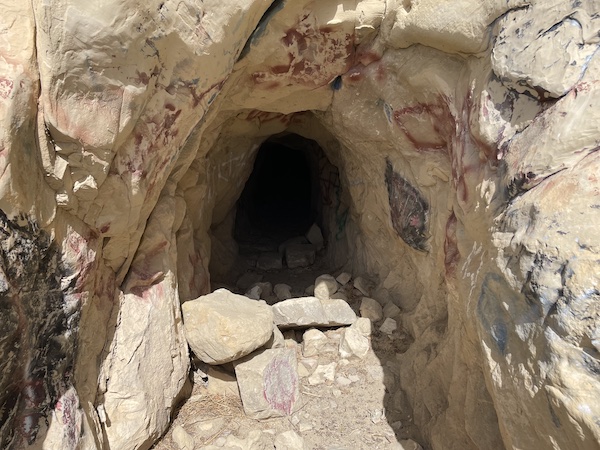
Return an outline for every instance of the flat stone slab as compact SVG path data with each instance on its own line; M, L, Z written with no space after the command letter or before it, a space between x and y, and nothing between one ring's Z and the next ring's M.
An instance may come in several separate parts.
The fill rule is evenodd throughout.
M283 417L291 414L300 398L299 379L297 369L296 349L278 348L263 351L254 355L250 355L235 365L235 371L245 414L252 418L259 419L264 419L272 417Z
M346 325L350 325L356 321L356 314L344 300L336 299L320 300L315 297L302 297L298 298L294 298L279 302L273 305L274 320L276 325L281 328L329 327Z
M249 299L247 297L235 294L225 289L220 289L212 293L184 303L182 306L185 335L189 345L196 356L205 363L216 365L234 361L249 354L266 343L271 338L273 331L273 314L271 307L262 302Z

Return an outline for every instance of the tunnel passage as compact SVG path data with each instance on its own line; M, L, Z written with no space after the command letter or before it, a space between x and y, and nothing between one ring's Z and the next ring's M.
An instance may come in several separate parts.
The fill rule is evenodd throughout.
M294 133L286 132L274 135L263 141L252 159L252 170L239 166L238 170L246 180L245 185L241 185L237 199L231 203L230 210L221 214L225 219L211 225L211 254L209 269L212 285L222 283L230 285L245 272L256 270L277 271L296 268L309 268L326 270L343 265L347 261L348 249L346 234L346 224L349 212L349 199L341 183L340 172L317 142ZM323 238L318 246L307 237L308 231L316 228Z
M282 138L268 140L262 144L258 151L253 170L238 201L234 237L240 244L249 244L261 242L282 242L293 237L304 234L311 224L319 219L318 199L319 195L318 170L318 155L313 154L313 142L296 135L288 135Z

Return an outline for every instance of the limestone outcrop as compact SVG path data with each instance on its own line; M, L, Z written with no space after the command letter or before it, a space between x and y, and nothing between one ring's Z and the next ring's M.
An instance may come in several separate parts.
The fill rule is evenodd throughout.
M275 261L305 267L320 257L352 274L365 274L352 288L398 310L383 317L393 339L396 323L409 331L413 342L395 368L427 447L435 449L544 448L595 449L600 443L600 313L599 309L600 193L600 74L599 1L437 0L278 1L64 0L23 2L0 0L0 352L0 448L147 449L164 433L188 382L190 362L180 305L211 292L211 280L231 269L240 250L234 235L240 198L262 144L268 141L305 154L314 173L316 222L322 235L306 236L319 245L293 243ZM332 375L320 365L315 378Z

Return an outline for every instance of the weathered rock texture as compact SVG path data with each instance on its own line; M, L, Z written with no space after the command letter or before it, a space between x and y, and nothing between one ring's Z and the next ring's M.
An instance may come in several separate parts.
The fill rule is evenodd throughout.
M600 74L598 1L486 0L275 1L109 0L100 3L78 0L20 2L0 0L0 229L2 233L0 291L0 448L148 448L164 431L188 371L189 359L182 327L180 303L210 292L209 260L226 269L237 249L231 235L236 205L260 144L269 137L324 151L318 158L324 252L334 266L349 262L346 270L373 275L403 312L402 321L415 340L400 362L401 379L416 422L431 448L596 448L600 439L599 284L600 155Z
M263 302L259 302L240 295L234 294L225 289L219 289L212 293L187 302L182 305L185 335L191 349L198 358L206 363L216 365L233 361L249 354L266 343L273 336L273 313L270 306Z

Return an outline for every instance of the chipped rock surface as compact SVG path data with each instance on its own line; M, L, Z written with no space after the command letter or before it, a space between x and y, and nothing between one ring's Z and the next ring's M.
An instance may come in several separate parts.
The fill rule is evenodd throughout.
M291 414L300 398L296 353L294 349L278 348L280 349L269 349L250 356L235 365L235 371L245 412L250 418L265 419L271 417L285 416Z
M426 449L542 448L585 449L600 443L600 389L597 341L600 322L597 262L600 258L600 177L600 70L598 1L551 2L516 0L299 1L225 0L219 2L112 0L100 2L73 0L26 2L0 0L0 319L0 448L147 449L165 432L186 385L190 364L181 306L211 292L211 281L233 266L240 249L234 237L237 204L263 141L273 138L310 141L316 197L312 201L325 247L299 242L285 248L286 268L307 268L325 257L331 270L359 274L352 287L367 297L384 288L401 314L388 312L413 340L390 371L396 371L408 404ZM343 303L321 303L313 296L287 327L353 323L350 312L340 321ZM280 267L275 245L265 268ZM319 311L319 320L301 318L309 309ZM259 279L242 279L245 291Z
M360 313L361 317L369 319L373 322L377 322L381 320L384 315L384 311L380 303L375 300L368 297L364 297L361 301L360 308Z
M221 364L233 361L249 354L266 343L273 336L273 313L270 307L263 302L259 302L230 292L225 289L220 289L212 293L187 302L182 305L185 334L191 349L198 358L209 364Z
M343 331L342 338L339 347L340 356L343 358L353 357L364 358L370 349L369 340L357 329L350 327Z
M321 300L325 300L329 299L332 295L336 293L338 289L338 285L336 280L333 276L325 274L320 276L315 280L314 289L314 295Z
M273 306L274 320L276 325L282 328L302 328L319 326L322 327L329 327L343 325L349 325L356 321L356 315L349 306L346 301L338 299L320 300L315 297L302 297L298 298L294 298L279 302Z

